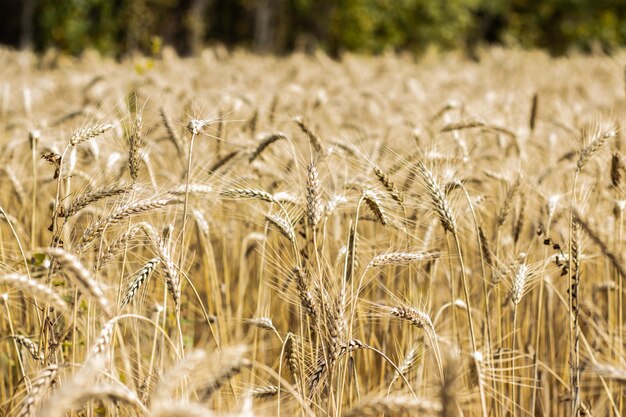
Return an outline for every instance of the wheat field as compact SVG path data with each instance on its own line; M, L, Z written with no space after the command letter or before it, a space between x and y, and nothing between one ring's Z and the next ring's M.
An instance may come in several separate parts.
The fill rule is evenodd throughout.
M322 54L266 57L215 48L185 60L166 50L160 60L137 56L118 62L90 53L78 58L0 50L0 416L418 416L618 416L623 414L626 365L624 354L624 209L626 205L621 123L625 115L624 54L552 58L540 52L493 49L482 51L478 63L453 54L429 54L420 59L390 54L377 57L346 55L335 61Z

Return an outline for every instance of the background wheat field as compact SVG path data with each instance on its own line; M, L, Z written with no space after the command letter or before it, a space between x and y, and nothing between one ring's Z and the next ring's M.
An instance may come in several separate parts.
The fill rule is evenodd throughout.
M79 58L0 51L0 414L8 416L432 416L619 416L625 411L624 304L624 209L626 204L621 123L625 116L624 55L551 58L542 53L492 49L481 52L478 63L455 55L361 57L347 54L335 61L323 54L264 57L216 48L188 60L166 51L159 61L139 56L118 62L87 53Z

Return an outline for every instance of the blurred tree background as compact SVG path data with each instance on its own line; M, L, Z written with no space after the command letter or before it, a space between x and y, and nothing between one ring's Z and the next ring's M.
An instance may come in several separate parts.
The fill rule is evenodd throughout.
M557 55L572 50L589 50L599 48L610 51L626 42L626 0L296 0L0 0L0 42L19 48L31 48L38 51L54 48L66 53L78 54L86 48L94 48L103 53L118 56L137 51L149 54L158 50L161 44L170 44L182 55L197 53L204 46L219 43L229 46L243 46L262 53L284 53L295 50L323 49L334 55L346 50L368 53L378 53L388 49L419 53L430 47L441 49L462 49L470 53L478 46L489 44L544 48Z

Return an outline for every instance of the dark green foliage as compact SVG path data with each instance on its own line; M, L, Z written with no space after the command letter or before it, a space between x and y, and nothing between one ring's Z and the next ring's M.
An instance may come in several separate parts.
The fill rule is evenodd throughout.
M67 53L78 54L87 47L118 56L130 52L157 53L161 43L170 44L183 54L197 52L202 44L222 43L231 46L240 45L264 52L286 52L296 49L312 50L320 47L334 55L346 50L367 53L378 53L388 50L406 50L419 53L432 46L441 49L464 49L472 53L476 46L495 43L512 46L541 47L559 55L573 49L588 51L599 47L608 52L626 42L626 2L621 0L279 0L7 0L1 7L4 31L0 31L0 41L18 46L30 43L40 52L52 47Z

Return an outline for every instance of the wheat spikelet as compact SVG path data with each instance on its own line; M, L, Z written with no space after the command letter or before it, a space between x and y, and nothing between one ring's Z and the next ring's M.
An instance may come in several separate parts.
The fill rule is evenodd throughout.
M302 131L306 135L314 149L318 154L323 151L323 147L321 139L306 125L302 117L295 117L294 121Z
M43 360L44 356L44 352L41 352L38 344L34 342L29 338L25 336L21 335L14 335L13 338L17 343L19 345L27 349L33 359L37 361Z
M152 244L158 255L160 262L163 266L166 287L168 292L172 297L175 304L176 308L180 308L180 297L181 283L178 269L171 256L170 251L165 243L161 238L155 228L150 224L146 222L138 223L138 226L146 235Z
M172 261L168 251L164 250L163 244L161 246L161 255L163 259L164 267L165 281L168 292L172 297L174 302L177 309L180 308L181 287L181 283L179 273L173 261Z
M351 225L348 239L348 243L346 247L346 274L345 281L348 282L352 279L354 273L354 269L359 266L356 258L358 238L355 227Z
M239 153L239 152L240 151L236 150L227 154L223 157L219 159L209 167L208 172L209 175L211 175L224 166L229 162L235 158Z
M622 177L622 172L624 168L621 155L619 151L612 154L610 171L611 185L614 187L619 187Z
M374 172L376 176L379 181L387 191L393 200L399 204L402 209L403 207L404 199L404 195L398 190L396 186L387 174L384 173L378 166L374 166Z
M213 189L211 186L202 184L189 184L188 189L188 194L213 194ZM183 184L174 189L168 191L167 193L172 195L179 196L185 195L187 188L185 184Z
M266 215L266 219L278 229L290 242L295 243L296 239L295 232L292 226L288 220L278 215L270 214L272 215Z
M367 267L368 268L378 267L391 264L396 265L402 265L425 260L432 259L437 256L437 254L422 252L389 252L391 253L386 253L375 256L370 262Z
M135 119L134 132L129 137L129 160L128 158L130 176L135 183L138 178L140 170L141 155L140 154L141 149L145 144L143 137L143 132L142 115L138 113Z
M529 127L531 132L534 132L536 125L537 116L538 112L538 106L539 98L537 93L534 93L532 99L531 103L531 107L529 119Z
M408 416L421 415L432 415L442 412L442 407L440 403L432 400L406 395L393 395L391 396L370 398L362 401L356 406L341 415L345 417L357 417L378 416L382 414L393 416L408 415Z
M147 262L144 266L133 274L134 278L127 289L124 297L120 304L120 308L131 302L134 297L141 286L149 279L157 265L161 262L159 258L153 258Z
M63 390L65 395L57 399L46 411L48 417L59 417L64 415L67 411L78 407L86 402L94 400L99 401L110 401L114 403L125 403L138 408L140 410L146 410L135 393L131 391L123 385L119 384L102 384L92 385L73 386L71 392L67 389Z
M131 240L135 238L140 231L144 230L143 222L134 225L131 229L121 235L103 251L103 253L99 261L98 268L100 269L109 262L119 253L124 249Z
M318 316L318 307L317 303L314 298L309 289L309 280L305 272L299 267L295 267L292 272L292 276L293 275L296 282L298 293L302 307L312 320L315 324Z
M202 131L209 123L212 120L208 119L201 120L199 119L193 119L193 118L188 122L187 129L192 135L199 135Z
M485 123L477 120L468 120L466 121L457 122L448 124L441 129L442 133L461 130L476 128L485 127L486 125Z
M445 195L432 174L426 167L421 160L416 163L417 171L426 185L427 190L430 196L432 206L436 213L444 229L445 230L451 232L452 234L456 234L456 224L454 217L447 201Z
M181 159L183 158L185 153L184 148L182 141L179 136L174 129L170 120L166 112L164 107L160 107L160 113L163 124L165 127L168 134L168 139L172 142L176 149L178 154Z
M367 349L370 347L358 339L352 339L345 343L338 343L334 351L329 356L330 364L331 368L336 361L345 355L360 349ZM325 359L321 357L316 367L309 378L309 384L310 392L313 393L319 386L328 371L329 367Z
M160 402L157 407L152 407L150 415L152 417L215 417L215 413L207 409L206 405L202 404L199 404L174 401L168 402Z
M85 230L79 245L79 252L83 252L94 240L101 236L104 231L108 226L116 224L133 215L141 214L168 206L174 204L178 204L182 202L179 198L168 198L164 199L143 200L131 203L121 207L108 216L100 219L94 224Z
M99 136L112 129L114 125L110 124L101 124L97 123L88 127L80 129L74 132L69 141L69 145L73 147L78 145L86 141L90 140Z
M267 386L256 387L248 391L249 395L251 395L255 398L260 399L265 399L275 397L278 393L278 387L273 385L265 385Z
M404 320L409 321L413 325L417 327L422 329L434 331L434 326L428 314L422 311L412 307L395 307L390 309L390 314Z
M59 366L54 364L43 369L33 380L32 379L30 392L23 401L17 417L32 417L35 413L37 405L45 395L47 390L56 378L58 374Z
M247 319L246 322L247 323L253 326L257 327L261 329L268 330L276 332L277 331L273 324L272 320L270 318L266 317L258 317L260 318L255 318Z
M519 304L524 294L526 283L527 283L530 271L528 266L524 263L519 263L514 273L510 295L512 303L515 305Z
M281 191L274 193L274 198L277 202L282 203L286 203L295 205L299 205L300 201L298 197L294 194L286 191Z
M0 276L0 284L5 284L27 293L33 296L44 300L60 311L64 311L67 310L67 305L63 299L60 296L47 286L41 284L34 280L22 275L16 274L8 274Z
M626 381L626 369L609 364L604 363L594 362L588 367L588 372L601 376L608 379L614 380L619 382L623 385Z
M299 346L298 340L294 333L289 332L285 340L285 346L284 350L288 366L291 373L297 386L299 386L301 376Z
M326 216L327 217L331 215L337 210L340 205L344 204L348 201L345 196L341 195L333 195L327 202L324 209L324 216Z
M57 261L61 268L67 271L84 293L88 295L96 301L105 314L109 314L109 303L101 287L94 279L92 275L78 259L78 258L61 248L45 248L37 252L42 252L46 253Z
M593 133L594 136L586 147L583 148L579 155L576 165L577 172L581 172L587 164L593 157L603 146L608 140L616 137L618 135L614 129L609 129L605 132L601 132L596 129L596 132Z
M269 135L261 141L254 151L252 153L249 158L249 163L251 163L256 159L271 145L277 141L283 139L287 139L285 135L281 132L277 132Z
M306 191L307 189L306 200L306 214L309 227L315 229L322 217L324 208L321 197L321 187L317 168L313 162L311 162L308 167L307 172Z
M602 253L606 256L621 276L626 276L626 270L623 259L614 252L609 249L604 240L590 225L581 215L579 211L575 208L573 208L573 214L582 228L600 249Z
M371 190L364 190L362 194L363 200L374 215L376 220L383 225L387 225L388 222L385 213L375 192Z
M267 202L271 203L275 203L276 201L273 195L267 192L262 190L252 189L230 189L221 192L221 196L225 197L238 199L239 198L245 198L256 199Z
M187 352L184 358L178 362L162 375L153 395L154 400L159 402L159 407L166 404L166 400L173 396L176 389L182 380L191 374L194 370L199 369L205 364L207 364L209 357L204 350L192 350L194 351Z
M133 186L111 186L101 188L89 193L83 194L77 197L64 209L60 210L59 215L61 217L70 217L89 205L103 199L124 194L129 191L132 190Z
M522 177L518 176L513 184L509 186L502 206L497 217L496 224L499 226L503 225L511 210L513 205L513 201L520 189L521 183L521 178Z
M513 239L516 244L519 240L523 229L525 219L526 197L526 193L522 191L520 193L520 207L518 215L513 230Z
M487 239L481 226L479 226L479 235L481 247L481 251L487 265L494 265L491 250L489 246L489 242Z
M209 223L206 219L203 212L202 211L197 209L193 209L192 211L198 228L202 235L204 235L208 240L209 236Z
M14 190L17 197L18 202L21 206L27 199L27 195L23 185L18 178L13 169L8 166L2 167L12 185Z
M108 348L111 342L115 325L117 323L118 317L114 317L114 318L105 323L101 329L100 333L93 346L90 353L90 358L98 357L104 354Z
M398 370L394 371L394 373L390 385L392 385L402 376L407 374L419 359L421 355L420 348L420 344L414 344L404 357L402 361L398 366Z
M250 366L252 364L243 355L245 349L238 347L236 348L231 348L222 352L218 365L214 367L212 371L205 381L203 381L203 388L200 393L200 398L203 402L207 400L227 382L233 377L241 372L245 368Z

